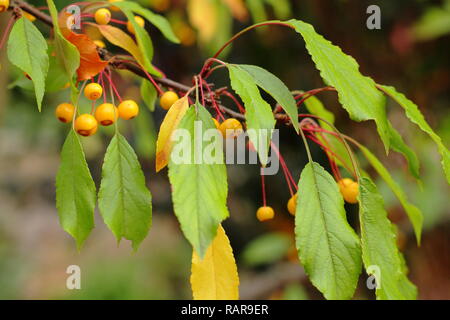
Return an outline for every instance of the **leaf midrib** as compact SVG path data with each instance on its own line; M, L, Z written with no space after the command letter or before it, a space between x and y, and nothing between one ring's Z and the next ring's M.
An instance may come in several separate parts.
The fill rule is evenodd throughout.
M313 179L315 188L314 187L314 191L319 199L320 215L322 219L325 231L325 235L327 242L327 246L330 258L332 260L332 264L331 264L333 272L333 280L335 284L335 288L337 288L338 287L335 276L336 274L335 264L333 256L331 253L331 249L330 240L328 234L328 229L324 215L324 211L321 200L320 193L318 190L318 185L317 181L316 176L315 166L313 162L310 162L311 166Z
M119 175L120 185L120 189L119 193L120 193L121 211L122 217L121 216L122 223L122 227L123 225L126 229L126 216L124 212L125 211L124 190L124 176L122 170L123 170L122 161L122 157L120 145L121 144L117 132L115 137L117 145L118 163L119 171L118 169ZM120 239L124 234L123 230L123 226L120 231Z

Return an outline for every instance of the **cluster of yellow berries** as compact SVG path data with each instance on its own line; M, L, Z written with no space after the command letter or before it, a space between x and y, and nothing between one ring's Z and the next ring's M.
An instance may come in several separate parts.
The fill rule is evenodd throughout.
M106 9L107 8L102 8L95 11L94 18L97 24L102 25L107 25L111 20L112 15L110 11L110 10ZM145 21L142 17L138 16L135 16L134 19L137 24L141 27L145 27ZM129 20L127 23L127 29L130 33L135 34L135 31L133 25ZM116 7L112 5L111 10L115 11L121 10ZM115 2L119 0L114 1L110 0L109 2Z
M125 120L131 119L137 116L139 112L139 107L134 100L125 100L120 103L118 107L116 107L110 103L103 103L96 108L94 115L88 114L82 114L75 118L74 128L77 133L83 136L91 136L97 132L99 122L102 126L109 126L116 122L119 117ZM55 115L62 123L70 123L74 117L76 108L75 106L69 103L62 103L56 107ZM94 101L101 97L103 93L102 87L97 83L89 83L84 90L84 96L90 100Z

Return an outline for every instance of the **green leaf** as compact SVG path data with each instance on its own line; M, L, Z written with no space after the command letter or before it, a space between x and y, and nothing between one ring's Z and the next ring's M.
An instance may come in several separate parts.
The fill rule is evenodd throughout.
M155 109L155 105L158 95L156 90L154 86L148 80L144 79L143 79L141 83L140 89L140 93L143 100L147 106L149 110L153 112Z
M409 202L405 193L403 190L392 177L389 172L377 158L365 146L359 145L360 150L361 150L369 162L383 179L387 184L396 196L402 205L406 212L413 226L418 244L420 244L421 234L423 223L423 215L419 208L418 208Z
M253 240L247 245L242 253L242 258L246 265L251 266L256 266L260 265L273 263L280 260L287 254L289 249L291 245L291 240L289 236L285 233L269 233L261 236Z
M244 103L246 112L245 114L247 127L247 131L250 140L253 144L258 153L262 165L267 164L269 148L272 132L275 126L275 120L270 105L262 98L256 83L250 74L246 71L235 65L227 65L230 75L231 85L234 91L240 96Z
M89 171L78 135L72 129L68 135L62 149L61 156L61 163L56 178L56 207L57 207L61 225L65 231L69 233L77 242L77 247L80 249L94 226L94 212L96 200L96 187Z
M390 122L388 120L388 126L390 134L390 142L391 148L395 151L403 154L408 163L408 167L411 174L420 182L420 174L419 170L420 168L420 164L418 158L416 154L404 141L400 133L395 130Z
M132 241L133 247L136 251L139 245L147 235L151 226L152 218L152 199L150 191L147 189L144 175L135 153L124 137L120 133L116 133L109 145L106 152L102 172L102 179L99 194L99 209L105 223L114 234L118 241L124 238Z
M331 175L315 162L310 162L304 168L300 178L295 223L296 243L300 259L313 284L322 292L327 299L348 299L353 296L361 269L361 251L358 237L354 231L347 222L343 199L336 182Z
M415 178L419 179L419 163L416 155L404 142L400 134L393 128L386 115L385 106L385 99L381 93L377 90L375 82L371 78L363 76L359 71L359 67L356 61L350 56L343 53L341 49L315 32L314 28L309 24L296 20L291 20L286 22L297 30L296 31L301 34L305 41L306 47L322 77L328 85L334 86L338 93L339 100L342 105L348 112L351 118L356 121L375 120L378 132L385 146L386 152L391 148L396 151L402 153L408 161L410 171Z
M53 27L55 39L55 47L56 55L64 69L67 75L71 82L75 73L79 66L80 62L80 56L79 52L75 46L65 39L61 32L59 25L58 18L58 13L53 0L47 0L47 2L52 19L53 23Z
M163 35L169 40L174 43L180 43L179 39L175 35L167 19L163 16L156 14L149 10L134 2L129 1L125 4L126 8L139 15L143 17L160 30ZM117 6L120 7L122 6Z
M49 68L46 80L45 89L47 93L59 91L63 89L67 83L70 83L69 79L66 73L64 67L60 63L56 56L55 56L50 53L54 52L54 46L50 44L48 49L49 61Z
M395 88L390 86L380 86L381 90L397 102L405 111L406 115L410 121L416 124L423 131L429 135L434 142L435 142L442 157L442 165L444 169L446 176L447 181L450 185L450 152L447 148L443 143L441 138L436 134L426 121L423 115L419 109L417 105L407 98L401 93L397 92Z
M45 90L45 83L49 66L49 59L47 53L47 42L39 30L26 18L22 17L15 22L13 27L9 36L7 51L9 60L15 65L30 76L34 86L36 98L39 111L41 111L41 106Z
M153 58L154 53L153 44L151 39L149 35L144 28L138 25L135 21L133 11L134 6L135 8L135 3L127 1L118 1L114 2L114 6L120 8L126 17L131 23L135 31L135 36L139 47L142 53L143 58L145 63L143 67L150 73L157 76L161 76L160 72L154 68L151 62Z
M178 132L185 129L189 136L182 136L182 140L174 144L169 165L169 177L172 187L172 196L175 213L180 223L183 233L199 256L203 257L216 234L219 224L229 215L226 203L228 189L227 182L226 167L223 160L222 141L219 132L212 142L202 140L203 133L194 127L201 125L203 130L214 129L215 125L208 111L200 105L190 107L178 126ZM195 160L202 156L199 149L203 150L210 144L216 147L216 157L222 160L217 163L208 163L204 161L196 161L201 163L197 164ZM187 161L174 161L174 154L178 154L178 150L183 150L187 147Z
M326 84L335 87L338 93L339 100L342 105L347 111L353 120L358 121L375 120L378 132L383 142L387 153L390 147L390 136L389 127L386 115L383 95L377 90L374 82L371 78L363 76L359 71L359 66L353 57L344 54L340 48L334 45L316 32L312 25L298 20L292 20L285 22L294 28L303 38L306 44L307 49Z
M416 288L408 279L404 271L403 264L400 258L400 254L396 245L396 238L392 223L387 219L387 214L384 208L383 199L378 192L374 183L367 177L363 177L359 182L360 187L359 190L361 237L363 262L368 273L373 273L380 287L376 289L377 299L387 300L396 299L415 299L417 292ZM377 278L377 273L373 270L379 270L379 278Z
M298 119L298 111L296 102L291 93L284 83L277 77L271 73L260 67L251 65L243 65L241 64L236 66L246 71L253 79L256 84L274 98L286 112L289 116L296 131L298 133L299 128Z
M139 112L139 116L135 118L135 132L134 130L136 150L139 156L143 158L147 159L151 161L155 158L156 150L156 139L157 139L155 126L153 117L148 110L142 109Z

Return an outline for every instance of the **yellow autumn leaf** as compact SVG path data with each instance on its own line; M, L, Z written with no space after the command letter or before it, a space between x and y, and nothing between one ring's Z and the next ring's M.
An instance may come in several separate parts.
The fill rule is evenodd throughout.
M144 60L141 52L139 48L133 39L126 33L120 29L109 25L103 25L91 24L96 26L104 37L111 43L125 50L131 54L139 63L139 64L144 65Z
M248 17L248 12L243 0L223 0L223 1L229 8L233 16L238 20L242 22L246 20Z
M189 102L187 96L185 96L174 103L169 110L166 115L160 127L157 141L156 150L156 171L158 172L165 167L168 163L171 151L172 151L173 143L171 140L171 136L186 112L189 106Z
M215 1L207 0L189 0L188 5L188 13L191 24L193 26L196 28L199 34L199 38L201 42L206 43L210 42L214 38L218 26L217 24L219 20L218 17L217 6Z
M193 293L194 300L235 300L239 299L239 280L237 268L229 240L222 226L219 226L216 237L207 250L203 260L194 252L192 258L191 276L190 280Z

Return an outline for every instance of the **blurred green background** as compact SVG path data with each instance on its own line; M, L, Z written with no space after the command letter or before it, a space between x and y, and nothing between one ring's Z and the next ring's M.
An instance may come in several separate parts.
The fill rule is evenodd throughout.
M56 211L54 181L59 162L59 151L69 128L53 118L55 105L68 100L69 92L65 90L50 93L45 96L42 113L38 113L28 80L8 63L5 48L0 51L1 68L0 75L0 299L191 299L189 283L191 248L183 237L171 206L170 187L165 172L154 173L154 155L156 131L165 113L159 108L152 114L142 106L140 117L122 126L122 130L138 152L153 198L153 227L136 254L126 240L119 245L96 214L96 226L81 252L77 252L74 241L60 228ZM267 19L297 18L313 24L318 32L357 59L363 73L372 77L379 83L393 85L419 105L427 120L440 134L447 145L450 140L450 58L450 1L400 0L395 1L317 0L199 0L201 11L197 11L193 0L141 0L140 3L168 17L183 45L171 45L153 27L148 27L155 46L155 64L174 80L190 84L192 75L200 70L204 60L235 32L255 22ZM422 246L417 248L411 226L397 200L382 182L377 182L385 198L389 216L399 227L399 245L406 257L412 281L418 286L420 299L450 299L450 191L443 177L439 156L433 143L415 127L407 122L401 109L390 102L388 107L389 117L408 143L416 150L422 162L423 189L419 188L408 174L404 159L395 152L384 158L383 149L372 124L351 122L338 104L334 93L323 93L319 97L336 115L338 129L358 139L379 155L412 200L426 214ZM290 195L281 173L267 179L268 202L278 213L273 221L262 224L255 219L255 211L262 203L258 166L228 166L230 218L224 224L237 260L241 282L240 291L242 299L322 299L321 294L309 283L296 257L293 239L293 220L285 208ZM235 43L222 59L230 62L260 65L279 76L292 89L310 90L324 85L297 33L275 27L249 33ZM103 155L112 133L101 129L99 134L82 140L94 181L99 182ZM289 130L282 128L280 149L297 180L306 160L302 143ZM123 97L139 99L139 80L125 71L114 76ZM82 290L67 290L66 285L66 267L79 264L82 278ZM366 9L372 3L381 7L381 30L368 30ZM366 288L363 274L355 299L374 299L374 294ZM220 71L211 78L218 86L227 85L227 74ZM0 15L0 35L4 31L10 12ZM348 205L349 220L355 224L357 207ZM324 154L314 148L314 158L325 164ZM36 20L36 25L48 36L49 28ZM45 1L28 1L37 6L45 6ZM60 9L71 1L56 1Z

